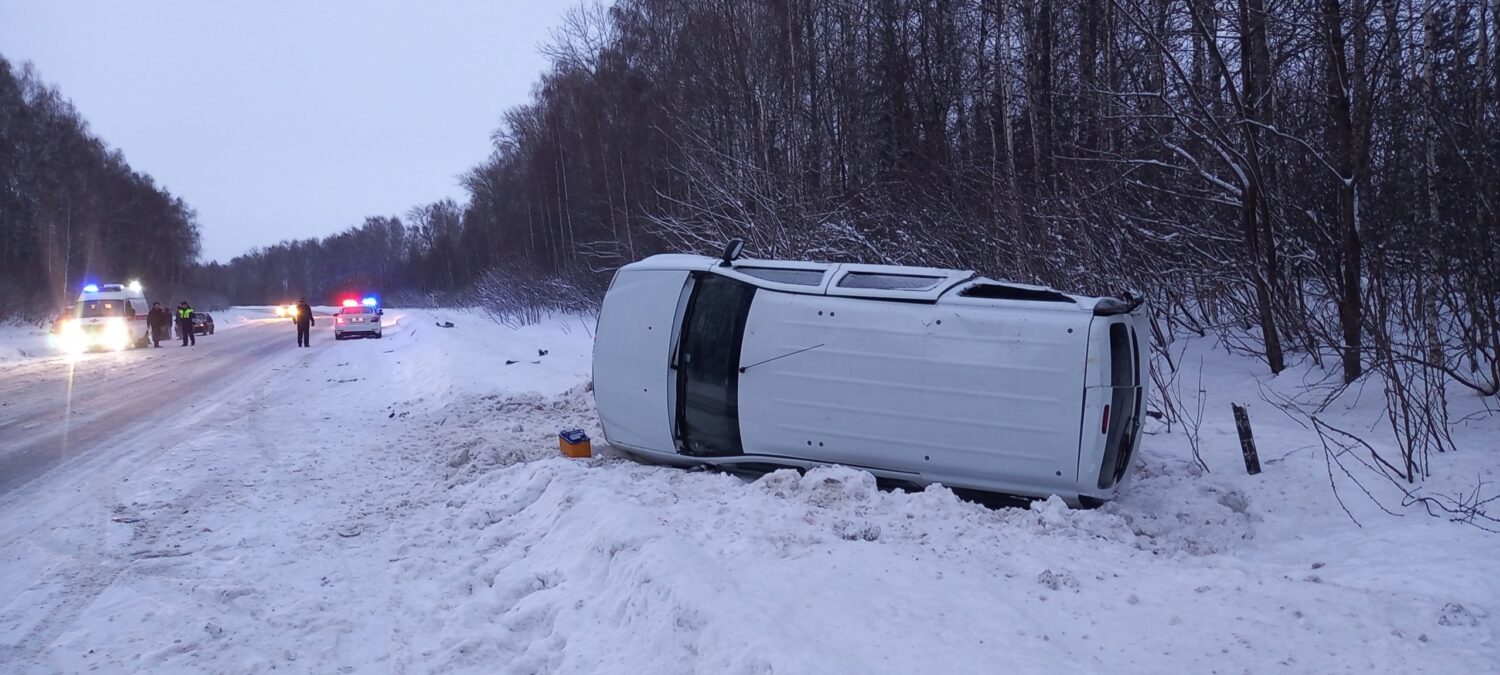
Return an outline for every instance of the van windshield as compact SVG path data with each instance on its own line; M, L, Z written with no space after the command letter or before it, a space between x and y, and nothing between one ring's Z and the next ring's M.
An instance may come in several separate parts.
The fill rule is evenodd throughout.
M1137 349L1137 338L1134 328L1123 322L1116 322L1109 326L1112 395L1109 407L1111 417L1106 438L1105 454L1097 484L1100 489L1111 487L1122 478L1134 448L1139 426L1141 401L1140 366Z
M677 357L678 379L678 429L683 453L698 456L742 455L739 421L738 385L741 346L751 303L757 287L716 274L705 274L698 279L684 317Z
M123 300L96 300L83 302L80 316L84 318L93 318L127 316L127 302Z

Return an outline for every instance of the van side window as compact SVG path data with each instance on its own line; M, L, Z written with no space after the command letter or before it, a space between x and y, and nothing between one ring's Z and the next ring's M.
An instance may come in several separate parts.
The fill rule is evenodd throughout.
M794 285L817 286L821 285L824 272L819 270L792 269L764 267L736 267L735 271L771 282Z
M844 288L886 290L921 291L929 290L935 287L942 281L944 277L864 272L850 272L841 278L837 286Z
M709 273L698 277L683 320L678 350L678 436L685 454L701 456L737 455L743 452L739 427L738 382L742 341L751 304L757 287L721 275Z

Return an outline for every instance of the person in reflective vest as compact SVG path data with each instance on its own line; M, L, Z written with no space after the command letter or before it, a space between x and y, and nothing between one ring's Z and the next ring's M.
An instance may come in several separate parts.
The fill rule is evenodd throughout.
M316 324L315 323L312 310L305 298L301 298L296 307L296 313L293 318L296 325L298 347L310 347L310 327Z
M185 300L180 302L176 312L176 316L179 332L181 336L183 346L195 345L196 343L193 326L193 318L195 313L191 306Z

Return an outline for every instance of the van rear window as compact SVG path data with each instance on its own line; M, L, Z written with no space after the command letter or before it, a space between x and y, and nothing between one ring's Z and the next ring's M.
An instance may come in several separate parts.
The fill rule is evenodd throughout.
M863 272L849 272L839 281L838 286L843 288L884 290L919 291L929 290L935 287L942 281L944 277L917 275L911 275Z

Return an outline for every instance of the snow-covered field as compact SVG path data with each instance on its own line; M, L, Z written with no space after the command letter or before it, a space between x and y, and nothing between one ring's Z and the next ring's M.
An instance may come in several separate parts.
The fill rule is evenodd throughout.
M582 426L602 445L588 390L592 324L572 317L512 331L471 313L392 310L385 340L334 343L321 322L313 350L291 350L222 390L204 392L194 429L149 455L120 440L119 459L55 471L0 497L0 672L383 672L856 673L875 672L1164 673L1500 673L1500 536L1425 515L1417 506L1388 516L1344 482L1347 516L1329 488L1330 473L1315 436L1261 401L1258 387L1288 391L1313 374L1306 366L1269 379L1255 363L1195 343L1182 362L1205 365L1204 473L1192 460L1185 436L1153 427L1122 498L1095 511L1069 510L1056 500L1000 510L965 502L939 486L917 494L878 491L867 474L842 468L778 472L756 479L641 465L603 453L587 461L558 457L556 433ZM1428 489L1455 493L1500 483L1500 419L1477 415L1459 430L1459 453L1434 459ZM1245 476L1228 401L1249 403L1265 472ZM1377 391L1350 394L1331 418L1379 437ZM216 313L219 327L260 325L264 309Z

